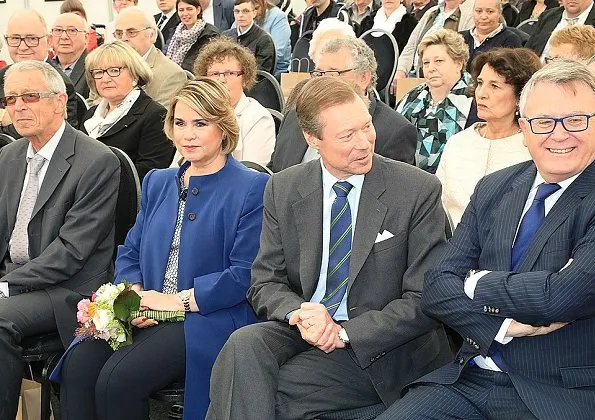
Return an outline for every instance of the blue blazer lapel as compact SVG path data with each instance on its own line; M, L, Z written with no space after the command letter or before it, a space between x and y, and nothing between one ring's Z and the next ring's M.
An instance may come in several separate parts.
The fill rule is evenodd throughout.
M299 185L298 192L301 198L292 205L293 212L297 228L300 253L300 264L299 271L305 299L310 299L314 292L320 276L322 252L322 217L323 207L322 170L317 159L305 165L301 175L303 180Z

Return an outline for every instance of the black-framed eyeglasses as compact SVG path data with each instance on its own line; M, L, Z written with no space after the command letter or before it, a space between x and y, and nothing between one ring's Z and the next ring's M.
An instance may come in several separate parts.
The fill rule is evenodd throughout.
M111 77L117 77L121 74L121 70L125 67L108 67L110 68L102 69L90 69L89 71L92 78L98 80L102 78L104 74L105 73L106 73Z
M244 72L242 71L223 71L221 72L207 72L207 77L218 78L222 76L226 79L228 79L232 77L233 76L238 77L244 74Z
M132 38L136 37L139 33L148 29L151 29L151 27L147 27L139 29L131 28L123 30L115 30L113 34L117 39L122 39L123 36L125 33L128 38Z
M51 30L51 34L56 37L61 37L63 33L66 33L68 37L73 37L77 35L79 33L88 33L84 30L80 30L76 28L72 27L69 27L65 29L61 28L52 28Z
M579 132L587 130L589 126L589 121L595 114L595 112L591 114L575 114L563 117L556 118L552 117L545 117L527 118L526 120L529 124L531 129L534 134L548 134L554 131L557 123L561 123L564 129L569 132Z
M10 35L5 37L6 43L11 47L19 47L24 40L26 46L31 47L36 47L39 45L40 39L46 37L47 35L40 36L28 35L23 37L18 35Z
M24 103L32 103L39 102L41 98L48 98L53 96L57 94L56 92L28 92L23 94L15 95L8 95L0 99L0 103L5 107L7 106L11 106L15 105L18 98L22 99Z
M329 76L336 77L348 72L354 70L353 68L348 68L350 69L340 70L331 70L327 71L315 70L311 72L310 73L311 77L316 77Z

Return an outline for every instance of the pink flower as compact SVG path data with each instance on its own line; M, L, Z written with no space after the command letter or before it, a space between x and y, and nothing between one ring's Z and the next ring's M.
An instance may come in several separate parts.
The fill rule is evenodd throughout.
M91 301L95 302L94 301L96 300L96 292L93 292L91 299Z
M82 324L84 324L89 321L89 313L88 313L90 301L89 299L82 299L77 305L77 321Z

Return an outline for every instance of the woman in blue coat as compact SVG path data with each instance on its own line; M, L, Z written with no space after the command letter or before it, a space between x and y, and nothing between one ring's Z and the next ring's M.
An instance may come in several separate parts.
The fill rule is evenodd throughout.
M148 420L148 396L174 381L185 377L184 419L203 419L207 411L210 371L220 349L234 330L257 320L245 297L250 281L250 269L259 247L264 187L269 176L247 169L230 155L238 142L239 128L227 89L217 81L199 79L187 84L173 99L165 121L165 132L186 160L180 169L151 170L144 179L141 209L134 226L118 251L115 282L128 281L142 295L141 307L159 310L186 310L184 323L158 322L143 316L134 320L133 344L113 352L104 340L87 340L72 349L66 358L62 369L61 404L64 419L93 418L115 420Z

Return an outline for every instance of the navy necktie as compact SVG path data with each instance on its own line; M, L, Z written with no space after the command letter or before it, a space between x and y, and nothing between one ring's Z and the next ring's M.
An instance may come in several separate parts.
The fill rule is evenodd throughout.
M523 217L512 249L512 262L511 267L513 271L517 270L527 249L531 243L535 234L545 218L545 210L544 203L545 199L561 188L558 184L541 183L538 187L535 197L530 207Z
M161 30L163 24L167 18L165 14L162 14L157 24L158 29Z
M324 298L321 301L327 308L330 315L333 316L338 308L342 300L347 288L349 277L349 271L352 237L352 223L351 212L347 196L353 186L345 181L341 181L334 184L333 188L337 196L331 208L331 220L329 250L329 257L326 282L326 289Z

